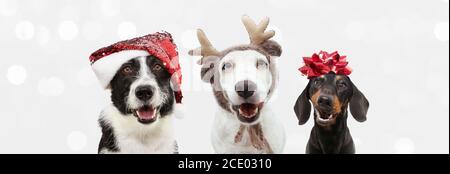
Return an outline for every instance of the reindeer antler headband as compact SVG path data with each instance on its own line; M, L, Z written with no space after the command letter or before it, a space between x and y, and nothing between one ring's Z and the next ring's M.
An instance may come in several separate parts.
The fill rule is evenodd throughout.
M281 46L274 41L270 40L275 34L275 32L271 30L266 32L269 22L269 18L265 18L257 25L249 16L243 16L242 21L249 35L250 43L246 45L235 46L222 51L215 49L203 31L204 30L198 29L197 34L201 47L188 52L192 56L202 56L201 60L198 63L203 66L201 73L202 80L212 84L214 83L214 76L216 68L215 69L214 63L216 63L222 58L232 51L238 51L253 50L257 51L265 56L269 59L272 57L279 57L281 54ZM257 149L266 151L266 153L272 153L273 151L264 136L259 124L247 128L243 125L241 125L238 132L235 137L235 142L238 143L242 141L242 136L246 130L250 136L250 140L253 146ZM224 97L222 93L217 93L215 97ZM221 106L226 109L230 110L229 106ZM216 87L214 90L218 90Z
M234 48L237 49L254 49L263 51L269 56L274 56L279 57L281 54L281 46L274 41L270 40L275 34L275 31L272 30L266 31L269 23L269 18L264 18L258 25L248 16L244 15L242 18L242 21L248 33L250 40L250 44L246 45L242 45ZM215 49L207 37L204 31L198 28L197 32L197 36L201 46L199 48L189 51L189 55L194 56L202 56L202 58L198 63L203 65L207 58L208 59L214 57L223 57L227 50L234 49L232 48L228 49L224 51L219 51Z

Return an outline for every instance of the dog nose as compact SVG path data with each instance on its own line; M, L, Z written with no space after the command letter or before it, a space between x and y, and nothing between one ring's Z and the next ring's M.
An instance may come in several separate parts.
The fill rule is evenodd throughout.
M246 99L252 96L256 90L256 85L255 83L248 80L238 82L235 86L235 90L239 96L245 99Z
M153 87L151 86L140 86L136 88L136 90L135 94L138 99L142 101L147 101L152 98L153 94Z
M332 101L331 97L327 96L320 96L318 99L318 105L323 106L331 107L332 103Z

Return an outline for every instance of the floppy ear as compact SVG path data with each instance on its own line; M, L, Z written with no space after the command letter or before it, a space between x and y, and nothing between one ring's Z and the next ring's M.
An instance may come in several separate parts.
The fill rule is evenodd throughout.
M301 94L298 98L294 107L294 110L297 117L299 121L299 125L301 125L305 124L308 120L310 116L311 110L311 105L309 101L309 96L308 92L309 86L309 82L308 84Z
M362 94L352 82L351 85L352 83L353 93L349 106L350 104L350 111L355 120L359 121L357 122L363 122L367 120L366 115L369 107L369 103L365 96Z

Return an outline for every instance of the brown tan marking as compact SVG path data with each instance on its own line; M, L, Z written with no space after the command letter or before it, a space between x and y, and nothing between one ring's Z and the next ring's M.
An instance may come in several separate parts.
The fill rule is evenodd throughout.
M237 143L241 142L243 137L244 131L247 131L249 135L251 144L253 147L257 149L265 152L268 154L273 154L273 150L271 149L270 145L264 136L263 133L261 124L258 124L249 126L243 125L241 125L235 137L235 143Z
M216 99L220 107L231 113L232 113L232 111L230 107L230 105L223 92L224 91L220 91L214 90L213 92Z
M334 113L341 113L342 105L343 105L341 101L339 100L338 96L334 95L333 98L333 109ZM337 75L335 79L335 83L340 80L344 79L344 76Z
M333 95L333 111L334 113L332 114L340 113L341 111L342 106L341 102L340 102L338 97L335 95Z
M245 126L241 125L236 135L235 136L235 143L238 143L242 141L244 130L245 132Z
M311 99L314 106L316 107L318 104L317 105L318 98L321 92L320 88L319 90L312 95Z

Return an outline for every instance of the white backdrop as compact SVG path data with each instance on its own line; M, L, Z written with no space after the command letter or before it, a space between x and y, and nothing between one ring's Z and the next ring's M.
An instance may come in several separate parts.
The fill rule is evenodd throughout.
M241 15L246 14L257 20L268 15L271 19L271 28L277 31L276 39L283 47L284 52L278 61L280 76L278 92L272 101L272 107L284 123L287 134L286 153L303 153L313 124L311 120L305 126L298 126L292 107L296 99L308 82L297 70L302 64L301 57L323 50L332 51L337 50L347 56L354 71L351 77L354 82L367 97L371 104L366 122L360 123L349 117L349 127L355 141L357 153L449 153L449 0L253 0L241 1L215 0L0 0L0 140L0 153L95 153L100 136L100 129L96 122L102 108L109 103L109 93L102 90L90 68L88 55L99 48L124 39L164 30L172 32L179 49L184 78L184 103L189 109L184 118L176 120L177 135L182 153L213 153L210 141L210 131L216 106L208 85L201 82L199 75L200 67L195 64L196 59L187 55L188 50L198 46L194 30L199 27L204 29L215 46L221 49L234 45L248 42L246 32L240 21Z

